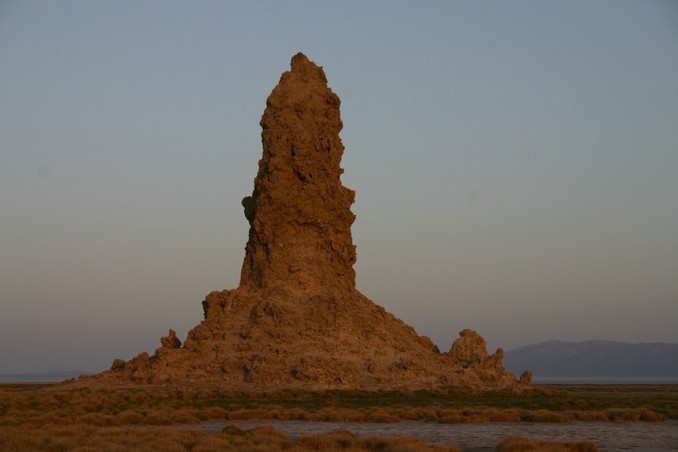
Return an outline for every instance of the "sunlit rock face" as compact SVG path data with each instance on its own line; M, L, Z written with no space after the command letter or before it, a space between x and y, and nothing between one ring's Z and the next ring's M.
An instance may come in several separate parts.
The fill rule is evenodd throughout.
M354 266L356 255L350 229L355 217L350 209L355 193L342 185L340 161L344 150L339 134L342 128L339 97L328 88L324 70L300 53L292 58L290 71L284 73L269 97L261 120L263 152L252 195L243 199L244 212L250 226L240 285L236 289L210 293L203 302L204 320L190 331L183 345L172 330L152 356L144 353L129 361L116 360L110 370L79 381L124 384L198 385L242 389L266 390L282 388L324 389L329 388L432 388L445 385L519 389L526 386L502 368L502 350L490 356L487 352L483 338L471 330L463 330L449 353L440 353L432 342L356 290Z
M316 294L323 289L344 291L351 290L355 284L355 274L352 268L356 257L350 229L355 217L350 209L355 193L342 185L340 163L344 148L339 135L342 125L339 108L341 100L328 88L324 70L311 62L302 53L292 57L292 70L283 74L279 83L268 98L266 109L261 120L263 153L252 196L243 199L245 214L250 224L249 238L240 287L269 289L277 286Z

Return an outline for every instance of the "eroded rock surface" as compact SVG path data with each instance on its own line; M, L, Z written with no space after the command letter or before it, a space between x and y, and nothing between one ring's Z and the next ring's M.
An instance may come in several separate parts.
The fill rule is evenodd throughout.
M111 369L89 379L109 383L192 384L251 389L302 388L415 388L455 385L500 388L516 388L522 385L502 368L502 349L489 356L483 338L471 330L463 330L449 353L440 353L434 343L356 291L353 266L356 256L350 229L355 217L350 209L355 193L342 185L340 161L344 150L339 134L342 127L339 98L328 87L324 71L302 54L297 54L269 97L261 122L263 153L252 194L242 201L250 227L239 288L210 293L203 302L205 320L190 331L183 346L172 329L152 356L144 353L129 361L115 360Z

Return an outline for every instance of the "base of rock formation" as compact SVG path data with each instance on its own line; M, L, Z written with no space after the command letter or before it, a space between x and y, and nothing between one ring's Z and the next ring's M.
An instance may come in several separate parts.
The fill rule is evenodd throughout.
M518 380L502 368L502 349L488 356L484 339L472 330L463 330L448 353L440 353L430 339L418 335L413 329L368 299L355 289L355 250L349 229L355 218L350 209L355 193L342 185L340 162L344 148L339 135L342 125L339 113L340 100L328 87L323 69L299 54L292 58L292 70L284 73L269 98L261 121L263 153L252 194L242 201L250 228L239 288L209 294L203 302L204 321L190 331L183 345L172 329L152 356L144 352L129 361L115 360L110 370L79 381L112 384L192 385L248 390L353 388L370 389L403 388L432 388L451 385L485 388L521 388L529 384L529 374Z
M409 326L356 291L340 300L331 295L295 296L290 293L252 293L236 289L210 293L204 302L205 320L191 331L183 346L172 329L152 356L142 353L128 362L116 359L110 370L85 379L91 382L110 384L194 385L244 390L304 389L309 390L337 388L368 389L429 389L444 386L463 386L488 389L516 389L528 382L519 383L514 376L503 369L501 348L494 355L488 355L484 339L473 330L463 330L449 352L441 354L429 338L420 336Z

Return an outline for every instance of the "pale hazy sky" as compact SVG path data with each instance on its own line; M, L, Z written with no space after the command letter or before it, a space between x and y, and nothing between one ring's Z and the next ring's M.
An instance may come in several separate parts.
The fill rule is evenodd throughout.
M227 1L1 0L0 5L0 373L79 369L92 372L108 368L114 358L128 359L143 351L153 352L170 327L182 338L202 319L201 301L208 292L237 287L248 227L239 201L251 193L261 151L259 122L266 98L299 50L325 69L330 86L342 99L345 185L357 191L353 237L358 250L357 287L367 296L433 339L445 352L461 328L477 329L492 348L510 348L550 339L573 340L604 339L637 342L678 342L678 3L671 1Z

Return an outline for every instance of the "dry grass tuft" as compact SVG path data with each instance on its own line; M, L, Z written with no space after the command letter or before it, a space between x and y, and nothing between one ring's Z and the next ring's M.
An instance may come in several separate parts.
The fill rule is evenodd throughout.
M587 441L572 443L561 443L546 441L535 441L519 436L511 436L501 440L497 449L498 452L600 452L593 442Z
M324 435L307 435L303 436L296 442L295 446L298 450L311 451L364 451L387 452L460 452L460 448L445 446L429 447L422 441L418 439L408 437L392 438L394 437L374 436L361 438L346 430L337 430Z
M572 423L576 421L575 417L572 413L566 412L560 412L543 410L539 410L533 412L525 413L521 420L532 422L553 423Z

